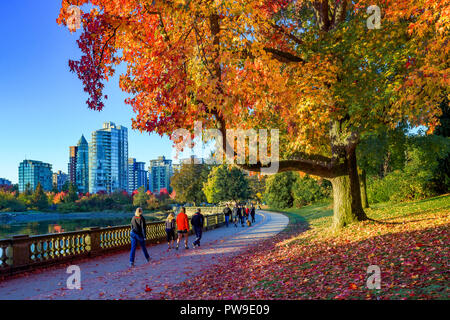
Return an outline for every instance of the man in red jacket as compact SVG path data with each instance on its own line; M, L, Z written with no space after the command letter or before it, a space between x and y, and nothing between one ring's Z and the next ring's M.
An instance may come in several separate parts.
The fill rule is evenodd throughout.
M189 220L185 212L185 207L182 207L180 212L177 217L176 221L178 232L178 236L176 250L178 250L180 242L184 235L185 241L185 249L189 249L188 244L189 221Z

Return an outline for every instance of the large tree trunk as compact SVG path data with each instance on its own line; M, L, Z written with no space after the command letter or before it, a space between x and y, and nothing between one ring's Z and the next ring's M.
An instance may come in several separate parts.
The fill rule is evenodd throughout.
M352 212L352 200L350 186L350 179L348 175L332 178L331 180L333 191L333 229L338 229L356 221L356 216Z
M334 211L333 220L333 229L339 229L357 221L362 221L368 219L363 209L360 186L357 168L356 156L354 148L347 152L347 159L345 160L348 174L330 179L333 187L333 207Z
M361 194L361 198L362 206L365 210L365 208L369 208L369 206L367 194L366 174L366 171L363 169L362 168L359 172L360 186Z

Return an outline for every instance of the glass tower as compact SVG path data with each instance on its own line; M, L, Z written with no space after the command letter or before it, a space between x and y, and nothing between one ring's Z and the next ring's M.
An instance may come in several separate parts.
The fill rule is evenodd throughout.
M76 184L79 192L83 193L87 193L89 190L89 146L83 134L78 143L77 147L77 151L76 158L77 156L76 165Z
M112 122L107 122L103 124L103 128L92 133L92 141L89 147L89 193L96 193L102 191L109 193L117 191L128 191L128 137L127 128L122 126L117 126Z

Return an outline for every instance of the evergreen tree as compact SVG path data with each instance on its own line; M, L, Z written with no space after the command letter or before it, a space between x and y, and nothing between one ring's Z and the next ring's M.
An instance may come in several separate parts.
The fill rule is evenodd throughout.
M72 203L78 200L78 193L77 188L73 183L69 183L68 193L64 198L64 202L68 203Z
M31 206L37 210L44 210L48 208L48 199L43 189L42 185L39 182L31 198Z
M25 187L25 188L24 192L25 196L30 196L32 195L32 191L31 184L28 182Z
M237 201L248 200L250 194L250 190L247 179L240 168L234 167L229 168L226 164L213 168L208 177L208 180L203 185L203 190L209 203L217 203L223 201L231 201L229 200Z
M200 164L183 164L180 170L175 173L171 180L171 187L175 190L176 196L176 200L183 203L187 202L196 204L207 201L206 197L203 191L203 184L208 180L208 175L211 170L208 165Z
M265 189L264 199L270 207L279 208L291 208L294 202L294 198L292 192L292 188L296 181L298 173L289 171L287 172L279 173L271 176L267 178L266 185L266 191Z
M67 181L63 184L61 191L63 192L67 192L69 191L69 187L71 182Z

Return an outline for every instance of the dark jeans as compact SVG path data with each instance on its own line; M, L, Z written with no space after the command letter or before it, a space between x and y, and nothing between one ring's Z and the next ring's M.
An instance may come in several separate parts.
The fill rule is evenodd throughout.
M145 244L145 240L142 236L137 234L133 232L132 231L130 235L131 237L131 243L130 262L133 263L134 263L135 259L135 252L137 247L137 243L139 243L141 247L143 252L146 259L149 259L149 255L146 248Z
M229 216L225 216L225 221L227 228L229 224Z
M195 239L194 244L199 245L200 245L200 241L202 237L202 227L195 227L194 225L195 236L196 234L196 241Z
M241 216L240 219L242 226L245 222L245 216Z
M255 214L251 214L252 219L252 223L255 222Z
M167 241L168 242L172 241L171 240L175 241L176 239L175 234L175 230L173 229L166 229Z

